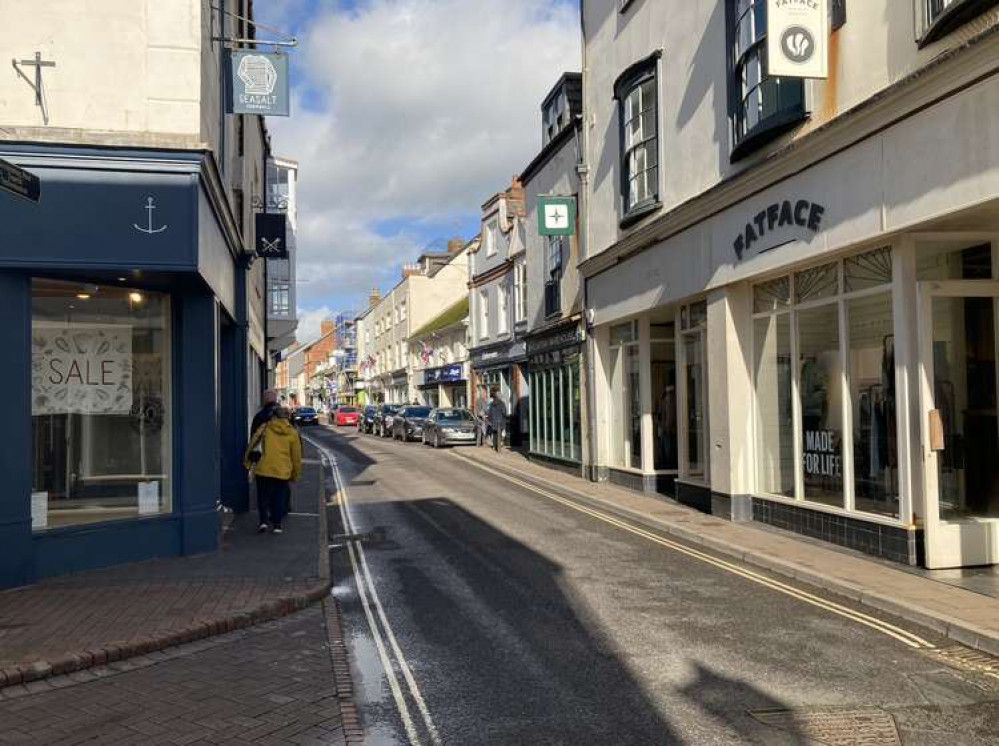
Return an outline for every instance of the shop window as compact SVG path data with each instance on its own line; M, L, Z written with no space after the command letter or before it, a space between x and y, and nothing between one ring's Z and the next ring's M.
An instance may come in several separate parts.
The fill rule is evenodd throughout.
M686 478L706 481L708 465L707 440L708 435L707 404L707 365L705 336L707 317L707 302L702 300L685 305L680 308L681 335L680 340L681 364L680 419L681 431L680 435L683 456L680 472Z
M957 250L948 245L935 247L929 246L920 246L917 256L917 280L992 279L993 273L991 244L985 244Z
M630 67L618 78L614 88L615 97L619 103L622 150L622 183L623 223L627 224L657 208L659 204L659 178L658 87L657 68L660 54L656 54Z
M767 22L767 0L728 0L729 25L731 30L730 90L733 150L732 161L742 158L801 122L806 116L803 79L771 77L767 73L766 44Z
M654 455L654 468L658 471L676 471L678 467L678 431L676 371L676 349L673 324L652 324L651 361L651 380L652 398L655 432Z
M999 0L915 0L917 4L917 13L921 18L921 35L918 43L923 46L942 38L982 13L987 9L999 4Z
M36 530L163 514L171 511L170 325L168 296L136 289L35 279L32 284L32 409L33 457L32 516Z
M897 518L899 513L892 295L892 249L881 248L842 260L808 269L754 287L754 368L757 489L761 492Z
M642 469L642 449L641 428L642 412L640 394L640 372L637 321L611 327L611 346L612 436L614 463L618 467Z

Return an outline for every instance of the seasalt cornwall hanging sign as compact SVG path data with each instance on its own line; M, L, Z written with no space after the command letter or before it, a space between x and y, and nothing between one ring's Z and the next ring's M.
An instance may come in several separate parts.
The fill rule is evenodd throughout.
M768 58L768 75L773 76L824 79L828 77L828 57L829 15L828 0L767 0L768 23L767 36Z
M254 50L229 50L226 55L227 65L227 86L226 109L228 113L241 114L256 114L266 116L289 116L289 91L288 58L285 54L259 52Z

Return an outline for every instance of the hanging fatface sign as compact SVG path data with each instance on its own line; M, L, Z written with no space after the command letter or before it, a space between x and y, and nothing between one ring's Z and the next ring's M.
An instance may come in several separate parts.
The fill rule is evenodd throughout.
M227 63L227 112L237 114L256 114L266 116L289 116L289 83L287 55L246 50L229 50L226 55Z
M772 76L824 79L828 77L828 57L829 15L828 0L767 0L768 24L767 35L768 57L768 74Z
M286 216L282 213L256 213L255 218L256 252L258 257L272 259L288 259Z
M133 367L132 330L129 325L68 324L33 324L32 329L32 415L76 414L103 415L128 415L133 405Z
M574 197L567 197L545 196L538 196L537 208L538 212L538 227L539 235L544 236L562 235L569 236L575 234L576 224L576 205Z

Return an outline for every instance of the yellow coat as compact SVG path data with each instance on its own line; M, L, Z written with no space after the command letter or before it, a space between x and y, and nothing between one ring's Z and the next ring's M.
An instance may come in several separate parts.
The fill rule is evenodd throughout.
M288 420L280 418L273 418L262 426L253 434L244 454L244 467L254 470L255 475L295 481L299 479L302 467L302 455L300 438L298 433ZM260 460L255 465L249 460L249 455L259 441L263 452Z

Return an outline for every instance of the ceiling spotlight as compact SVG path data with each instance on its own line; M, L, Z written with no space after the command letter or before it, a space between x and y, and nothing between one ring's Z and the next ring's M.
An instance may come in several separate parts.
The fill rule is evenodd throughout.
M76 298L82 300L86 300L91 298L91 294L89 293L82 292L76 294Z
M125 277L119 277L117 278L119 282L125 282L127 278Z
M141 303L143 300L143 296L140 292L129 292L129 300L134 303Z

